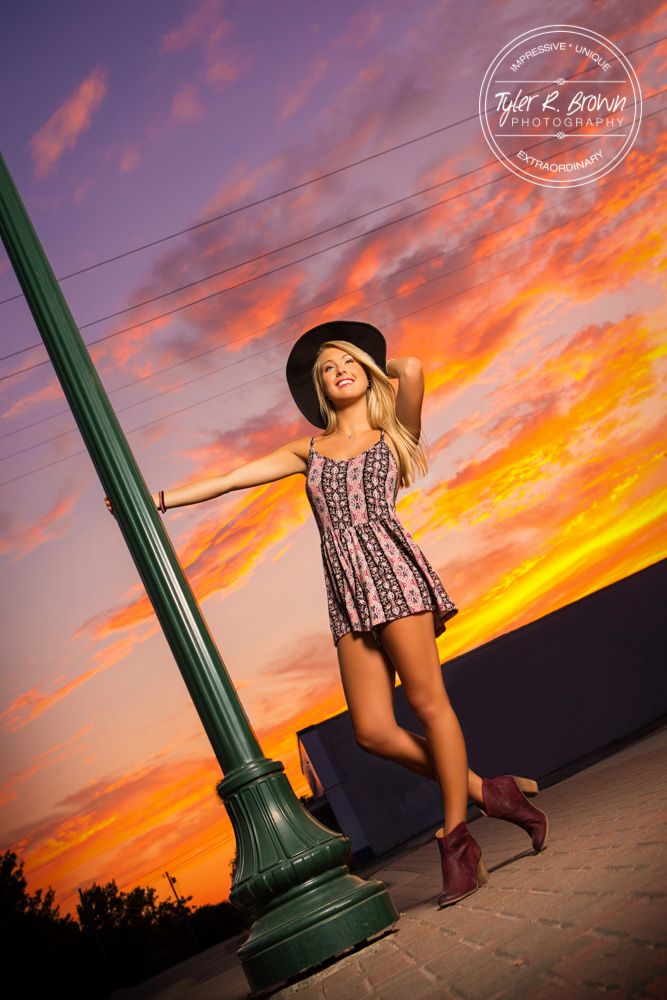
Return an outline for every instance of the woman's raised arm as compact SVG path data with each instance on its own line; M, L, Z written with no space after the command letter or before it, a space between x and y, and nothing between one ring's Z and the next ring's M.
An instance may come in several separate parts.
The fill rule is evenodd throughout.
M202 502L225 494L229 492L269 483L306 470L306 459L304 451L308 446L305 439L298 439L275 450L257 459L242 465L225 474L205 479L164 491L164 501L167 508L182 506Z

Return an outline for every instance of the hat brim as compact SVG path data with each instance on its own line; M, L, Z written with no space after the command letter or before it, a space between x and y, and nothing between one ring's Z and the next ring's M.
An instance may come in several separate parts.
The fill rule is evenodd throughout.
M286 365L286 376L291 393L298 408L310 423L321 428L325 427L326 423L320 411L319 403L312 377L312 371L317 353L322 344L330 340L347 340L368 353L386 374L386 341L383 334L373 325L358 321L336 320L320 324L308 330L296 341L291 350Z

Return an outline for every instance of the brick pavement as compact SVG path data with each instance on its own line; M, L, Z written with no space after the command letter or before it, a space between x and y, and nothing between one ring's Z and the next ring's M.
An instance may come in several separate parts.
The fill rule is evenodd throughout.
M389 888L402 917L387 933L268 995L273 1000L355 1000L366 997L388 1000L565 1000L572 998L667 998L667 725L544 790L533 801L549 814L548 848L534 855L527 834L513 824L479 815L470 826L481 847L491 876L487 885L455 905L439 910L436 903L441 881L438 850L431 831L386 859L365 867L360 874L381 879ZM129 1000L245 1000L251 995L235 953L218 946L134 989L113 994Z

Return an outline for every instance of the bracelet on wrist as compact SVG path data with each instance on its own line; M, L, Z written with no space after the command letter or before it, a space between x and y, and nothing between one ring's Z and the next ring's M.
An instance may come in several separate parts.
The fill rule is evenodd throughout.
M164 491L160 489L159 494L159 509L163 514L167 509L165 505L164 496Z

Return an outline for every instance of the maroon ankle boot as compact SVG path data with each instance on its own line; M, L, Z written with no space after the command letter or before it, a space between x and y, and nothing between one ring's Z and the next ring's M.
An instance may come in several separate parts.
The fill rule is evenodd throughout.
M533 849L537 852L545 849L548 823L546 814L529 803L521 787L535 794L537 787L535 781L510 775L501 775L494 778L482 778L482 792L485 808L478 806L484 815L509 821L521 826L531 836Z
M445 836L443 827L434 834L440 850L443 879L443 891L438 897L439 907L451 904L472 893L488 881L488 874L479 845L470 833L466 822L462 821Z

